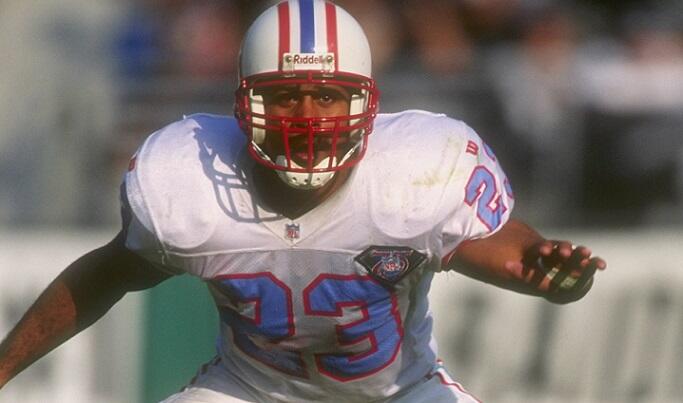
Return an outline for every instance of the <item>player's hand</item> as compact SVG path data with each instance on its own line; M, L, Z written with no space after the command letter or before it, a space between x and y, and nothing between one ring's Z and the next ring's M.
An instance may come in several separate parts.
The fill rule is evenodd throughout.
M525 251L522 261L507 261L504 266L516 277L532 287L551 302L563 304L575 301L583 297L592 287L594 274L599 270L605 270L606 262L602 258L592 256L592 252L585 246L574 247L571 242L565 241L546 240L533 245Z

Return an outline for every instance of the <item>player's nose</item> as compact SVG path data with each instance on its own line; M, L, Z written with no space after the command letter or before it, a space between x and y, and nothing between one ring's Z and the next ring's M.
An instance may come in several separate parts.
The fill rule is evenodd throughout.
M316 104L315 101L311 95L303 95L300 100L297 104L294 113L295 117L308 118L312 118L319 117L320 113L319 109Z

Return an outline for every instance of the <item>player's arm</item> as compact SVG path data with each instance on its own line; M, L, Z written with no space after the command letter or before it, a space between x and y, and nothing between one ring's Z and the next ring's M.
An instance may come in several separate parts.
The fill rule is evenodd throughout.
M487 237L463 242L458 246L454 252L445 258L444 265L473 278L508 289L527 294L541 296L554 303L568 303L582 298L591 288L595 271L606 269L606 262L598 257L592 257L589 249L582 246L575 247L568 241L547 240L529 226L517 220L511 219L497 232Z
M171 276L153 268L149 262L127 249L124 244L124 236L122 231L109 243L82 256L66 268L42 293L0 345L0 388L20 372L37 360L99 319L127 292L149 288Z

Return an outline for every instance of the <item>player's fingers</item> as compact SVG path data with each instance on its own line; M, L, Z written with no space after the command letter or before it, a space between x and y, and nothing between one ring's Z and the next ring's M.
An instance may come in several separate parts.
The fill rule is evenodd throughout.
M602 258L596 257L591 257L592 252L587 248L583 246L578 246L572 252L568 259L557 267L552 268L547 277L550 279L549 293L546 298L557 303L565 303L578 300L584 296L591 289L596 271L606 269L606 262Z
M578 275L587 264L590 257L592 253L590 249L584 246L577 246L572 252L568 259L564 262L564 266L568 272L577 274Z
M555 254L558 258L562 259L566 259L570 257L573 253L574 247L572 243L568 241L558 241L555 247Z
M531 266L529 264L519 261L507 261L505 264L505 269L509 271L513 276L527 284L532 286L540 290L543 290L547 289L548 284L543 282L545 278L545 272L539 268L533 262Z
M552 252L555 244L551 241L547 240L536 244L532 246L525 251L525 255L523 260L528 264L532 264L540 258L549 256Z
M561 287L563 283L570 275L570 271L566 270L562 270L561 268L557 267L552 270L552 271L548 273L547 278L549 279L549 283L548 287L549 291L554 291Z
M545 240L534 245L527 250L523 259L521 273L517 276L524 280L529 285L539 290L543 291L547 290L549 286L549 282L546 277L547 269L557 259L553 257L558 241L549 240Z
M534 273L533 272L541 268L542 264L542 257L548 255L552 252L553 246L552 242L548 241L543 241L528 248L525 252L521 262L522 264L522 270L519 274L519 278L526 278Z
M596 271L601 266L603 266L604 262L602 259L595 257L596 258L591 258L583 269L574 286L575 289L580 290L584 288L592 279Z
M541 291L549 290L548 289L550 286L550 279L547 277L545 269L537 269L532 271L532 277L530 283L532 285L537 289Z
M590 258L591 252L586 246L577 246L571 251L567 258L557 265L554 273L552 274L551 279L550 290L553 291L559 288L569 289L577 286L577 280L588 265L588 258ZM566 255L567 251L564 251L563 255Z
M589 267L594 267L595 270L604 270L606 267L606 263L602 258L596 257L591 257L592 253L589 249L583 246L581 246L576 248L576 249L566 264L567 269L571 271L571 276L578 277Z
M596 264L598 270L602 271L606 269L607 268L607 264L605 260L599 257L594 257Z
M550 268L558 266L562 264L565 260L571 256L573 248L573 246L570 242L566 241L553 241L553 247L552 251L548 255L543 258L543 263L545 267Z
M530 249L525 257L525 263L518 277L523 278L529 284L542 291L548 290L553 291L559 288L573 288L584 267L588 265L588 260L592 252L584 246L574 247L570 241L547 240L536 245ZM597 263L597 267L605 266L604 263Z
M550 240L546 240L546 241L541 242L537 248L538 254L540 256L544 256L546 257L551 255L557 243L557 241Z

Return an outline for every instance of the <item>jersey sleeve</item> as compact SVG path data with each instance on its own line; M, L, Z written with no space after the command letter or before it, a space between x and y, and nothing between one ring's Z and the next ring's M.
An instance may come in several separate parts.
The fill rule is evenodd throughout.
M498 231L509 218L514 205L514 197L510 183L492 149L470 128L464 124L464 140L460 142L461 146L455 171L457 172L450 184L448 202L452 204L450 213L444 223L442 233L444 255L451 253L463 241L486 237Z
M144 196L135 172L136 154L130 161L128 171L124 177L120 190L121 213L123 230L125 237L125 246L130 250L141 256L151 263L155 268L168 274L176 275L184 272L179 268L171 266L164 246L157 236L155 226L146 207Z

